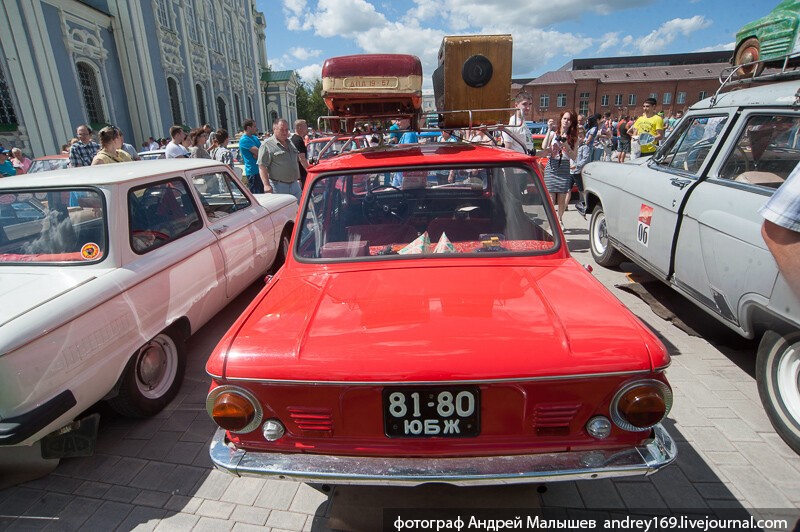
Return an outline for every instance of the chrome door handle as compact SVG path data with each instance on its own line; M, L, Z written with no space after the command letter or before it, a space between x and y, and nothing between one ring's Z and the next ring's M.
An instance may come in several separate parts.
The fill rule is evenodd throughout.
M211 230L217 234L223 234L228 228L228 226L226 225L221 225L221 226L214 228Z

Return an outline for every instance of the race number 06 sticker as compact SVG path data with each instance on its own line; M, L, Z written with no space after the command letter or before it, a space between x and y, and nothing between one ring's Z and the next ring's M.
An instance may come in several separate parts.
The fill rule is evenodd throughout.
M636 236L637 242L647 247L649 242L651 221L652 221L653 207L649 206L645 204L641 204L638 220Z

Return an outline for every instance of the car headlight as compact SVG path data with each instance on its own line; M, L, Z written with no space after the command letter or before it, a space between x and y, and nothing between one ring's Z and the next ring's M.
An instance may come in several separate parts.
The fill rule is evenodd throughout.
M216 423L223 429L236 433L246 433L255 430L261 423L263 416L263 411L259 402L252 393L240 387L224 385L210 391L207 398L206 407L209 414Z
M673 400L673 395L670 387L663 382L652 379L631 382L624 385L613 398L610 410L611 418L615 425L626 431L645 431L659 423L670 411Z

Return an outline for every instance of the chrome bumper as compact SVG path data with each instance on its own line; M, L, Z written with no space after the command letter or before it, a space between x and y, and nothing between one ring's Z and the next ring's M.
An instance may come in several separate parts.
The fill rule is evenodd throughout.
M303 482L333 484L400 485L410 486L433 482L460 485L484 485L543 482L651 474L675 460L678 451L675 442L660 424L653 428L653 438L644 445L616 451L599 450L523 455L454 458L410 458L337 456L294 453L247 452L235 448L227 442L225 430L218 429L210 445L210 455L215 467L237 476L272 477Z

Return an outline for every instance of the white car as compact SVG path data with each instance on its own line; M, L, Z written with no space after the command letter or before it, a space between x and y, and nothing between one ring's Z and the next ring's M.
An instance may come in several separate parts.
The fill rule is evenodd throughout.
M292 195L252 195L227 166L212 161L195 159L169 159L79 168L0 179L0 447L30 445L45 439L51 456L68 456L70 448L62 439L80 428L81 413L104 398L123 415L138 417L154 415L168 404L180 387L186 361L184 341L241 292L285 258L298 206Z
M754 87L721 94L715 99L706 99L693 106L653 156L622 165L614 163L591 163L583 169L587 209L590 213L590 248L598 265L615 266L626 257L650 272L736 332L747 338L762 337L756 365L758 389L765 408L774 428L794 450L800 454L800 300L787 285L761 235L762 218L758 211L800 162L800 109L797 105L800 81L790 81Z

